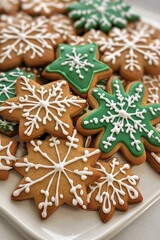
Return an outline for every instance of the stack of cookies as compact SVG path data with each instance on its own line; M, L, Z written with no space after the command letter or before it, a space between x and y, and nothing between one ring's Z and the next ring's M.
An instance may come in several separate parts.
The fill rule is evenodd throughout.
M132 172L132 166L141 164L147 160L157 175L160 171L160 30L149 24L142 21L139 16L133 13L131 7L122 0L81 0L77 1L67 0L0 0L0 7L0 148L0 180L7 180L9 173L13 168L23 177L12 192L12 200L34 199L39 214L42 219L47 219L61 204L68 204L75 208L98 211L102 221L106 222L112 217L115 210L126 211L129 205L141 202L143 197L137 187L140 178ZM21 150L25 148L26 154L18 159L16 152Z

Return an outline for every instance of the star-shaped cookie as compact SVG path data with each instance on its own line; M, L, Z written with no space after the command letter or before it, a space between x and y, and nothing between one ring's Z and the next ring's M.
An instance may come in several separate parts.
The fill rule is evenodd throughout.
M17 160L15 156L18 146L18 142L0 134L0 180L7 180L9 173L9 172L12 168L14 162Z
M89 202L88 209L93 210L98 210L101 220L105 223L110 219L116 210L126 211L128 208L128 203L130 204L137 203L142 201L142 196L137 188L137 185L139 180L138 176L133 174L129 165L130 164L122 163L117 159L115 158L106 162L100 160L96 162L95 168L101 174L101 178L97 181L91 185L89 185L88 202Z
M68 83L64 80L56 81L42 86L37 83L36 82L25 77L20 77L22 78L17 79L16 86L17 97L9 99L0 106L0 114L8 120L20 122L19 129L19 136L22 141L28 141L40 136L44 133L47 132L55 136L65 138L67 135L72 133L73 129L72 117L76 116L78 114L85 108L86 104L86 100L82 99L79 97L70 94Z
M65 44L61 44L58 49L58 58L45 68L43 75L48 78L55 79L63 77L69 82L71 89L80 95L85 97L87 94L89 89L95 86L98 81L102 79L106 78L111 75L111 71L107 65L99 61L99 56L97 46L94 44L88 44L81 46L72 46Z
M37 140L33 140L29 143L27 143L28 155L18 160L14 166L15 170L19 172L24 177L21 181L12 195L12 199L19 200L34 198L40 215L42 219L49 217L58 207L65 203L66 203L74 207L80 207L86 209L87 203L87 191L86 187L91 184L101 176L93 167L100 156L100 151L98 149L90 148L83 148L83 138L74 128L73 134L67 136L67 139L62 139L49 136L43 141Z
M128 86L126 92L124 90L121 82L118 78L108 82L107 88L107 92L99 88L93 88L89 93L88 100L94 110L93 110L82 116L77 120L77 129L84 134L87 135L99 133L95 140L95 146L102 151L101 157L105 158L111 156L120 149L128 160L134 164L139 164L146 160L146 153L145 148L154 151L158 151L160 147L160 136L154 126L154 125L160 121L160 104L147 104L147 91L145 91L144 85L140 82L133 83Z

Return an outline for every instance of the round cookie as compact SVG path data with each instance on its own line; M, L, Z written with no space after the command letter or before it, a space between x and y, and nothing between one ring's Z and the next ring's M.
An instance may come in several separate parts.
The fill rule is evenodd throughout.
M88 101L92 107L94 109L79 118L76 125L78 130L85 135L92 135L98 133L97 137L96 137L94 146L102 151L101 156L103 159L111 156L119 150L121 150L127 160L134 164L140 164L146 160L146 153L145 149L158 152L160 147L160 136L154 127L154 125L160 121L160 104L147 104L147 93L142 82L137 82L130 84L125 92L119 79L111 79L108 83L107 88L107 92L99 88L95 88L91 89L88 95Z
M74 207L80 207L86 210L87 202L87 186L97 180L101 176L93 167L98 159L100 154L99 149L81 147L83 146L83 138L74 128L73 135L68 135L66 139L62 139L51 136L48 136L44 141L38 140L33 140L27 144L28 155L18 160L14 166L15 170L21 174L23 178L12 195L12 200L22 200L34 198L37 207L41 218L44 219L48 218L58 207L66 203Z
M61 44L58 49L57 59L45 68L43 75L45 77L52 80L61 78L65 78L69 83L72 90L79 95L83 97L86 97L89 90L90 89L95 86L97 82L101 80L110 76L112 72L107 65L99 61L99 55L97 46L94 44L87 44L83 46L72 46L65 44Z
M56 81L42 86L36 82L27 78L23 76L23 77L17 79L16 85L16 89L17 97L9 99L0 106L0 114L8 120L13 121L19 121L19 136L20 140L25 141L29 141L37 137L39 137L46 132L59 137L66 138L67 135L73 133L73 127L72 118L81 112L85 108L86 104L86 100L82 99L79 97L70 94L68 83L64 80Z
M115 210L126 211L128 208L128 204L133 204L141 202L143 198L141 194L137 188L138 180L139 182L139 177L133 174L129 165L125 163L121 163L118 159L114 158L106 162L100 160L96 162L95 168L101 175L98 181L89 186L88 194L87 199L89 203L87 208L90 210L98 210L101 219L104 223L108 222L113 215Z

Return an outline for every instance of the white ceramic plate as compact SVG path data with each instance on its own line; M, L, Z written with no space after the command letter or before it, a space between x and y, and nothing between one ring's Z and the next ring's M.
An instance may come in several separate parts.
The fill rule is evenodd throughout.
M0 182L1 195L0 196L0 214L26 238L30 240L32 239L41 240L86 240L90 239L94 240L99 239L103 239L107 240L114 236L139 216L156 201L160 198L160 179L158 174L153 171L147 163L145 163L140 166L133 168L133 172L139 176L140 178L139 188L144 198L142 203L135 205L130 205L128 212L118 212L116 211L112 219L106 224L102 223L97 212L92 212L74 209L66 205L61 207L47 220L40 220L33 201L27 201L17 202L11 201L10 197L13 190L20 180L20 176L13 171L10 174L8 181ZM147 20L145 16L153 20L158 20L159 15L157 14L139 9L135 10L143 16L145 21ZM154 25L158 25L158 23L152 21Z

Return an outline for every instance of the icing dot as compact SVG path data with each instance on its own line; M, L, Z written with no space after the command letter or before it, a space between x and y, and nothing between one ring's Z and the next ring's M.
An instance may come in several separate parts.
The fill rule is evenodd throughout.
M111 184L112 183L114 179L112 175L110 174L108 174L107 179L108 184Z
M55 164L54 167L55 170L60 172L64 170L64 165L61 163L57 164Z
M130 116L125 110L121 109L118 114L120 116L118 117L125 118L129 118Z

